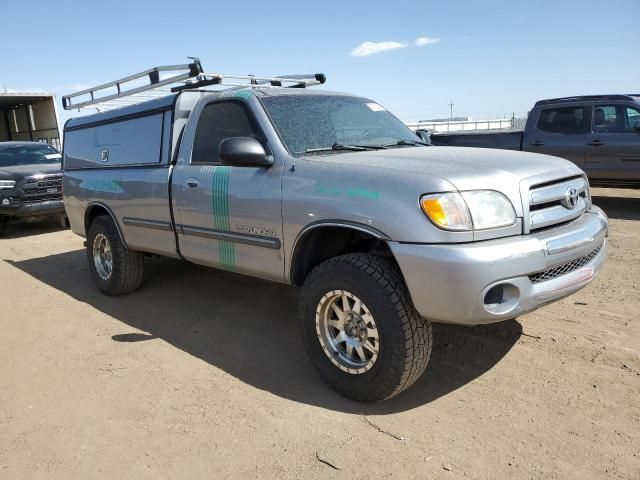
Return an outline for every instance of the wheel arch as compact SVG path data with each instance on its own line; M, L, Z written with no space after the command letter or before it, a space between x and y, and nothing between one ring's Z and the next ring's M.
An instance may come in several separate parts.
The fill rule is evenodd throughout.
M300 231L293 244L290 260L289 277L290 284L301 286L307 276L314 267L326 260L343 254L357 252L374 252L393 257L387 243L390 239L386 234L373 227L359 223L334 220L313 222Z
M92 202L86 208L84 216L84 226L85 236L87 235L92 222L99 216L109 216L115 224L120 239L125 247L127 246L121 227L112 210L106 205L100 202Z

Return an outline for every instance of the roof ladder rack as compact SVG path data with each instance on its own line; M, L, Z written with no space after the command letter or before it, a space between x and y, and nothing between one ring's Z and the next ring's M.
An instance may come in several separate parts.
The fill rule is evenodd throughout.
M209 86L225 86L233 88L268 88L272 87L301 88L324 84L327 77L323 74L287 75L272 77L249 75L239 75L204 72L199 57L187 57L193 59L192 63L180 65L159 66L104 84L67 95L62 97L63 107L68 110L90 107L100 110L106 110L134 104L162 97L172 92L200 89ZM169 76L161 76L166 72L182 72ZM174 85L171 89L168 85Z
M200 61L197 57L188 57L193 59L193 63L178 65L158 66L114 81L67 95L62 97L63 107L67 110L78 109L107 102L172 84L196 77L202 73L202 67ZM177 71L183 72L169 77L161 78L161 73ZM137 86L126 88L129 83L135 82L139 83L144 81L149 82ZM89 96L75 104L73 99ZM103 92L115 88L115 93ZM101 92L104 96L98 96Z

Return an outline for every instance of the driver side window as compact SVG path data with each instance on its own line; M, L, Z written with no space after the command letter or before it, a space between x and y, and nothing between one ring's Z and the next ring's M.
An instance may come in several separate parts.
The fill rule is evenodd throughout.
M222 140L233 137L251 137L261 140L261 136L258 129L248 114L246 105L238 101L225 101L212 103L204 107L200 117L196 131L191 161L192 164L220 164L219 157L219 145Z

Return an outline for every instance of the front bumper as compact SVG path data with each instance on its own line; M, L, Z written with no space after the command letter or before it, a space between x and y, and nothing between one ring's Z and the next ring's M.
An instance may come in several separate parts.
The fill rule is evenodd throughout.
M63 199L58 200L49 200L37 201L26 203L13 203L8 206L4 206L0 205L0 215L15 217L30 217L60 214L65 214Z
M574 293L592 281L602 268L607 255L608 219L597 206L578 219L561 227L527 235L463 244L447 244L431 245L390 242L389 245L402 271L415 307L422 316L434 321L472 325L490 323L512 318Z

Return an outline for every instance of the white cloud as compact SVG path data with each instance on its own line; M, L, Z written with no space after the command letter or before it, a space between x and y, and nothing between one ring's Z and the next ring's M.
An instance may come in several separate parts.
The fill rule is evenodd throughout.
M425 45L434 44L440 42L441 39L436 37L430 37L422 36L424 37L419 37L415 39L414 45L418 47L427 46Z
M366 56L375 54L383 52L407 47L409 44L402 42L390 41L376 42L369 42L367 41L356 47L352 49L351 54L353 56Z

